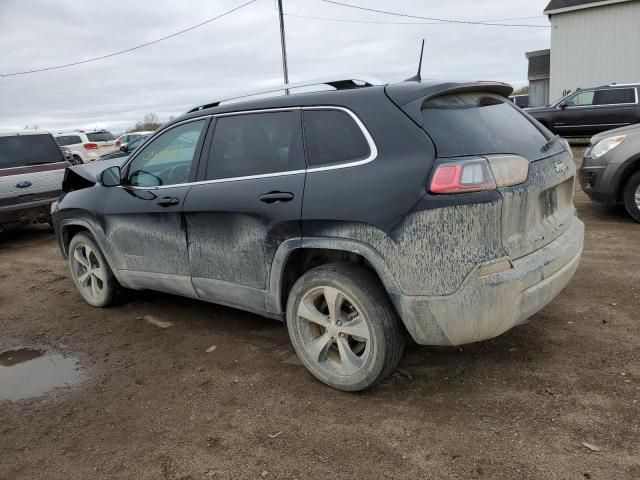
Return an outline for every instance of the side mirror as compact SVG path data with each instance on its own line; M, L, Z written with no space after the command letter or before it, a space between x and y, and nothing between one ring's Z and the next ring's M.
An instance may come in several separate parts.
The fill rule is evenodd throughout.
M565 109L569 106L566 102L564 102L559 105L560 109L564 110Z
M120 151L124 152L128 152L127 146L126 145L122 145L120 148Z
M121 185L121 170L119 166L113 166L106 169L100 173L98 180L101 185L107 187L113 187Z

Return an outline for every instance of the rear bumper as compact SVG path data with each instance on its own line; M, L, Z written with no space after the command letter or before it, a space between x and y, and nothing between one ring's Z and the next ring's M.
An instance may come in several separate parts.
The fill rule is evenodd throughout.
M546 246L526 256L512 262L512 267L493 274L481 276L483 265L478 265L467 277L459 289L451 295L439 296L398 296L394 300L401 317L416 342L425 345L459 345L493 338L522 323L552 301L573 277L580 260L583 246L584 226L576 217L566 232Z

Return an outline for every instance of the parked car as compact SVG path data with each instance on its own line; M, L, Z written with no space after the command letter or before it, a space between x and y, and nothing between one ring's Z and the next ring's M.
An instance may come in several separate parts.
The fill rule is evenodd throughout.
M124 157L130 155L137 148L144 143L148 135L139 135L134 138L130 139L128 143L121 145L120 149L113 152L102 156L97 160L106 160L114 158Z
M639 84L613 84L608 86L579 90L564 97L553 105L546 107L527 109L528 113L553 132L566 137L589 136L618 127L635 124L640 122Z
M551 301L572 278L581 257L584 226L577 218L572 199L576 167L566 143L541 127L507 99L513 88L498 82L458 83L405 82L392 85L341 79L324 82L338 89L232 102L213 102L196 108L165 125L129 157L68 168L63 186L66 193L54 207L54 223L63 257L68 260L73 280L85 301L100 308L114 304L120 288L156 290L235 307L285 321L291 341L303 363L322 383L351 392L371 386L393 370L402 356L406 330L419 345L458 345L492 338L523 322Z
M33 223L50 222L50 208L52 203L62 192L62 183L64 171L69 164L65 159L63 152L49 132L41 130L22 130L18 131L0 131L0 231Z
M126 145L133 140L141 136L146 137L154 132L150 131L141 131L139 132L133 132L124 134L118 137L118 139L120 142L121 147Z
M579 174L580 182L584 192L594 201L612 206L622 203L631 217L640 222L640 125L633 125L601 133L592 137L589 145L585 152Z
M509 97L510 102L511 101L519 107L521 108L525 108L529 107L529 95L527 94L521 94L519 95L513 95Z
M96 160L101 156L120 149L120 142L110 132L103 130L99 130L86 132L81 130L72 132L60 133L55 135L56 140L60 146L68 148L71 152L74 163L88 163Z

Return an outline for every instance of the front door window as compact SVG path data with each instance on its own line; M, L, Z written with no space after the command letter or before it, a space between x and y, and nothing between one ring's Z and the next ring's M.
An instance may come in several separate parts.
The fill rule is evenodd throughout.
M165 132L146 145L130 164L127 177L127 184L132 186L145 187L152 187L181 184L187 182L198 143L203 131L206 120L202 119L177 126Z

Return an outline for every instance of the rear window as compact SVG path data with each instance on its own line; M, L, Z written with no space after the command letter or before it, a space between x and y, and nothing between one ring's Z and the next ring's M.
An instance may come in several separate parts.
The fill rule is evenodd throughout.
M596 90L594 98L594 105L607 105L616 104L635 103L635 89L631 88L627 89L620 88L618 89L612 89Z
M111 141L115 140L115 138L113 134L109 132L96 132L94 133L87 133L87 137L89 141L93 142L106 141Z
M62 136L56 137L56 139L57 143L61 146L65 146L82 143L82 141L80 137L75 135L70 135L68 136Z
M0 136L0 168L8 168L42 164L60 162L65 161L61 151L56 144L52 136L47 134L42 134L38 135Z
M498 95L478 92L447 95L434 98L426 101L422 108L423 128L430 136L435 144L439 157L450 157L489 154L516 154L531 160L543 157L542 147L547 143L547 139L539 129L531 122L508 100Z

